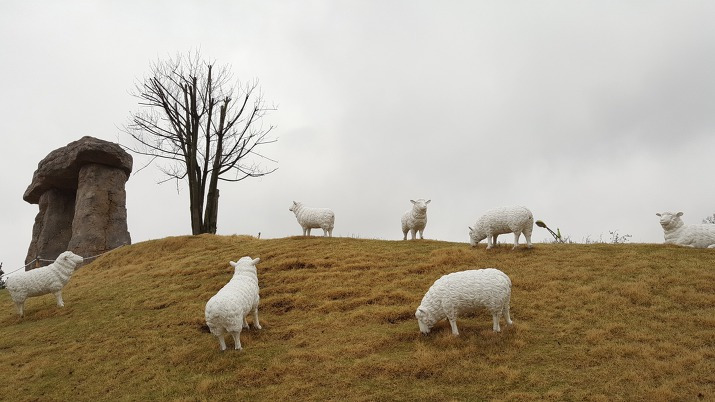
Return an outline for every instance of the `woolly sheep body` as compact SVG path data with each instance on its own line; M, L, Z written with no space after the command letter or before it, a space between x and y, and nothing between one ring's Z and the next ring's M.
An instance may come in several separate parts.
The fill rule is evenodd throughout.
M411 231L411 239L416 240L416 233L419 232L420 239L423 239L423 232L426 226L427 220L427 206L432 200L417 199L419 200L409 200L413 204L412 208L404 213L401 219L402 229L404 235L403 240L407 240L407 233Z
M521 206L506 207L496 208L488 211L476 221L474 228L470 228L470 243L473 248L483 239L487 238L487 250L495 245L498 234L514 233L514 243L513 250L519 245L519 236L523 233L527 243L527 247L531 249L531 237L534 222L533 215L529 209Z
M252 312L255 329L261 329L258 318L259 288L256 268L255 265L261 260L257 258L243 257L237 262L229 262L235 269L232 279L219 290L217 294L210 298L206 305L205 312L205 319L211 333L218 338L221 350L226 350L224 336L227 332L233 336L235 349L241 350L240 334L243 328L249 328L245 317Z
M288 209L296 214L295 215L299 224L303 229L303 236L310 236L311 228L321 228L324 232L324 237L327 236L332 237L332 233L335 219L333 211L327 208L313 208L304 206L301 202L297 202L293 201L293 205Z
M697 248L715 248L715 224L685 224L681 218L683 212L674 213L670 212L656 213L660 218L660 223L664 231L665 244L673 244Z
M16 307L17 311L20 316L24 316L24 303L28 297L40 296L51 293L55 295L59 308L64 306L61 292L63 288L68 282L76 267L83 262L83 258L69 251L65 251L51 264L46 266L27 271L15 273L7 278L6 286Z
M455 272L445 275L436 280L426 293L415 314L422 333L428 333L437 321L447 318L450 324L454 336L459 335L456 323L457 317L463 313L484 306L493 316L493 331L500 332L500 319L503 314L507 324L512 325L510 313L511 282L508 276L498 269L490 268Z

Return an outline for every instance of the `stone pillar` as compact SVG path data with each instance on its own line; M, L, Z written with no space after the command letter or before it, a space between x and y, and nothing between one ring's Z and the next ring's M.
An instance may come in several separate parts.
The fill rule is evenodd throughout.
M123 245L131 244L131 240L127 225L126 197L125 186L128 176L123 170L101 164L91 163L82 166L79 171L74 213L74 218L71 225L72 233L67 249L79 255L88 257L100 254Z
M65 246L70 240L72 236L72 224L75 207L75 192L71 190L48 189L39 198L39 212L36 216L32 234L32 238L25 261L26 265L38 256L47 260L54 260L61 253L67 250ZM52 262L40 262L40 266L48 265ZM26 269L34 268L34 264Z
M132 170L132 157L117 144L86 136L52 152L40 161L31 181L22 198L30 204L39 204L40 210L35 220L33 235L26 260L26 264L39 255L42 259L53 260L62 252L68 250L84 257L94 256L131 242L127 226L126 195L124 186ZM28 269L35 268L33 263Z

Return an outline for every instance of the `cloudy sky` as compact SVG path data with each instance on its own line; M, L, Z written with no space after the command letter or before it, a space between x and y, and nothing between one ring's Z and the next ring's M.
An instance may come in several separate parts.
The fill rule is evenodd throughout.
M279 108L264 119L279 140L261 151L278 162L278 171L264 178L221 186L219 234L258 234L273 239L302 233L289 207L292 199L336 212L335 236L401 240L400 217L416 198L431 199L426 238L468 242L467 228L489 207L524 204L549 225L576 241L610 239L609 231L632 235L630 242L659 243L664 239L655 212L683 210L685 223L697 223L715 212L715 23L715 2L709 1L314 1L32 1L0 1L0 75L3 79L0 103L2 122L0 257L6 271L23 265L38 207L21 200L38 162L51 151L87 135L131 146L131 139L120 131L139 104L129 93L136 81L148 73L152 61L199 48L204 58L230 65L235 76L243 81L258 79L265 99ZM156 184L165 177L152 165L130 177L127 186L129 229L134 242L190 233L186 185ZM544 229L535 228L534 241L545 241L550 237ZM148 161L135 155L135 171Z

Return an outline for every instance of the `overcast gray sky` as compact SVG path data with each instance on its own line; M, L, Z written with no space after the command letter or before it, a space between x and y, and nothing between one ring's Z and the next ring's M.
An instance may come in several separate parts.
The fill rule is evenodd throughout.
M683 211L685 223L697 223L715 211L715 73L715 1L315 1L32 1L0 1L0 75L3 79L0 103L2 122L0 257L6 271L22 265L38 208L21 200L38 162L53 150L86 135L130 145L131 141L120 129L139 106L129 92L155 60L199 47L204 58L231 65L234 75L244 81L259 78L264 98L279 107L263 121L274 126L278 141L261 151L278 162L279 170L271 176L222 186L218 233L283 237L302 233L289 207L293 199L311 206L332 208L337 215L334 235L401 240L400 217L414 198L431 199L425 238L468 242L468 227L488 208L518 204L527 206L540 219L576 241L610 239L609 231L632 235L631 242L663 242L656 211ZM129 229L134 242L190 233L186 185L155 184L164 178L156 167L149 167L131 176L127 184ZM535 228L534 241L545 241L550 237L544 229ZM148 161L135 155L135 170Z

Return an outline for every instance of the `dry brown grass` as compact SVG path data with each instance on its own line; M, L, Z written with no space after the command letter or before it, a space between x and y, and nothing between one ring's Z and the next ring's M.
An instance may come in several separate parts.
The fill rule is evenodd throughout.
M431 241L387 241L334 238L291 238L260 241L249 237L201 235L150 241L115 250L78 271L64 290L65 309L55 307L52 295L28 300L24 320L16 317L7 291L0 292L0 366L3 370L0 397L15 400L208 400L217 399L300 400L534 400L715 400L715 252L658 245L555 245L538 244L531 250L469 248L466 244ZM430 284L444 273L479 267L498 267L513 279L512 312L515 325L493 334L490 317L484 310L459 320L460 337L452 337L447 323L441 322L429 336L420 336L413 313ZM260 257L261 331L251 329L242 333L243 351L219 352L217 340L207 332L203 317L205 303L233 274L227 262L245 255Z

